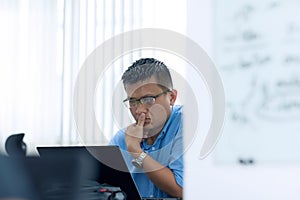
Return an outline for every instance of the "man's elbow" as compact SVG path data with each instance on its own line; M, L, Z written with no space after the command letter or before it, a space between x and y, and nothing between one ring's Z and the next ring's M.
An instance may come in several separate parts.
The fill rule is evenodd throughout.
M176 189L176 190L173 191L171 195L173 197L182 199L183 197L183 188L180 186L179 185Z

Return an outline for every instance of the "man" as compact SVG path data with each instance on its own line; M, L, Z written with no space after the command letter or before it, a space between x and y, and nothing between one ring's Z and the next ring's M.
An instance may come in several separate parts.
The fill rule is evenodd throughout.
M136 122L123 130L120 130L112 139L110 144L117 145L123 150L129 152L129 167L139 191L143 197L177 197L182 198L183 194L183 155L182 120L182 107L174 104L177 97L177 91L173 89L173 85L170 73L165 64L153 58L142 58L131 65L124 73L122 77L123 85L128 97L123 101L129 109Z

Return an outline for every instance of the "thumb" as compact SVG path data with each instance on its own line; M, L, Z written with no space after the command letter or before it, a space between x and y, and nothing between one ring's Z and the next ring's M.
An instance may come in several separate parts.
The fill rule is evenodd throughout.
M137 125L143 127L145 120L145 114L143 113L139 115L141 116L138 117Z

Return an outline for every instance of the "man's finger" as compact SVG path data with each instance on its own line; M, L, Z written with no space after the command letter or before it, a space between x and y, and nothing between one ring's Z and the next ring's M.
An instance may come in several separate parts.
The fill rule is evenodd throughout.
M139 126L142 126L143 127L145 120L145 114L143 113L139 115L141 116L138 117L137 125Z

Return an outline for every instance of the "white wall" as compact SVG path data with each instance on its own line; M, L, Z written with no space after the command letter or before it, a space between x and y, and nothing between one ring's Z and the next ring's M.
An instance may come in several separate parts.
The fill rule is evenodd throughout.
M300 179L300 166L286 163L278 164L256 164L249 166L242 166L238 164L217 165L214 161L214 155L210 154L206 159L202 160L198 158L202 142L201 140L203 132L199 134L185 155L186 160L185 177L185 199L226 200L267 200L300 199L300 194L298 191ZM213 0L188 0L187 18L188 24L187 28L188 36L195 41L213 58L214 49L213 32ZM221 140L227 136L222 135Z

